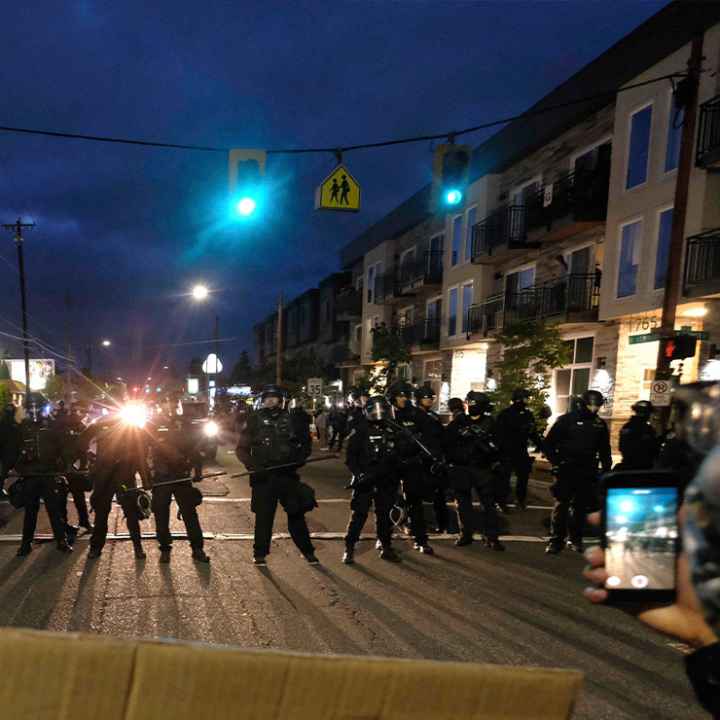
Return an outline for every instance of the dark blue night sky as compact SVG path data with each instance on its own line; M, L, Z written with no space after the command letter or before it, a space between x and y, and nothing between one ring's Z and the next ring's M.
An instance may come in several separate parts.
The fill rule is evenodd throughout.
M452 0L383 2L225 2L32 1L4 4L0 64L4 81L0 124L190 143L242 147L327 146L448 130L519 112L665 5L665 1L603 0L461 2ZM214 298L223 336L239 338L225 347L231 361L243 347L252 348L252 325L270 312L280 288L290 297L338 268L338 249L430 179L431 149L428 143L346 156L350 169L363 186L364 209L357 217L313 212L314 187L335 163L332 156L273 157L268 167L275 200L272 209L251 228L230 224L225 216L227 160L223 155L146 149L0 134L0 221L12 222L18 214L39 224L26 243L32 332L60 351L64 346L64 292L72 292L71 335L76 346L106 336L115 339L116 372L142 371L172 354L182 367L194 346L166 350L162 345L206 339L211 333L211 308L193 308L181 294L198 278L221 290ZM0 310L0 331L14 333L19 322L14 250L10 235L0 241L0 276L5 297Z

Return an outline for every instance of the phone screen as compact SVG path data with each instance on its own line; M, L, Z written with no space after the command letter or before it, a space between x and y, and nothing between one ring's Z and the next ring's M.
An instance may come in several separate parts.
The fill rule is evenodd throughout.
M608 576L605 587L609 590L675 590L675 579L676 547L678 534L677 514L678 506L678 490L674 487L654 487L633 488L611 487L607 489L605 515L605 559Z

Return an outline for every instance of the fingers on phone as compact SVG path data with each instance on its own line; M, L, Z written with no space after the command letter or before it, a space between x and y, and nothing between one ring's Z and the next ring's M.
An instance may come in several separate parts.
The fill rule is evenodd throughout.
M593 587L589 587L584 590L584 596L589 600L594 603L601 603L605 601L608 596L607 591L597 588Z

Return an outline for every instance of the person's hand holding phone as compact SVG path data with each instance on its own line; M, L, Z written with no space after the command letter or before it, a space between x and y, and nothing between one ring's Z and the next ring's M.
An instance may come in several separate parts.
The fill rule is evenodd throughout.
M656 603L624 606L623 609L633 614L644 623L655 630L686 643L694 648L699 648L718 642L718 637L704 620L699 601L691 583L688 562L685 552L680 552L677 559L676 598L674 603L663 605ZM608 592L604 587L609 575L605 568L605 551L598 546L588 549L585 554L589 564L583 573L585 578L592 582L594 586L585 589L584 596L593 603L604 603L608 598ZM593 513L589 518L590 523L599 526L601 522L601 513ZM679 520L682 525L682 511Z

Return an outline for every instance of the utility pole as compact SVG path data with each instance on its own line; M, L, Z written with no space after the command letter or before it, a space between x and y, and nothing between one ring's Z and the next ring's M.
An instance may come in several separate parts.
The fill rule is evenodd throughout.
M281 292L278 302L277 318L276 361L276 385L282 385L283 371L283 354L284 350L283 345L283 295Z
M684 115L674 200L671 239L661 321L659 346L656 367L656 380L669 380L671 376L670 360L666 354L666 340L674 336L677 305L681 294L685 229L690 178L693 165L699 79L701 69L704 33L700 32L693 37L687 75L679 84L682 89L682 98L684 102ZM665 408L662 417L664 427L669 416L669 408Z
M30 229L35 227L35 223L23 223L20 217L16 222L11 224L3 224L3 229L15 231L14 237L17 249L19 277L21 300L22 324L24 356L25 376L25 405L26 411L29 411L30 399L30 356L27 314L26 285L23 246L23 229Z

